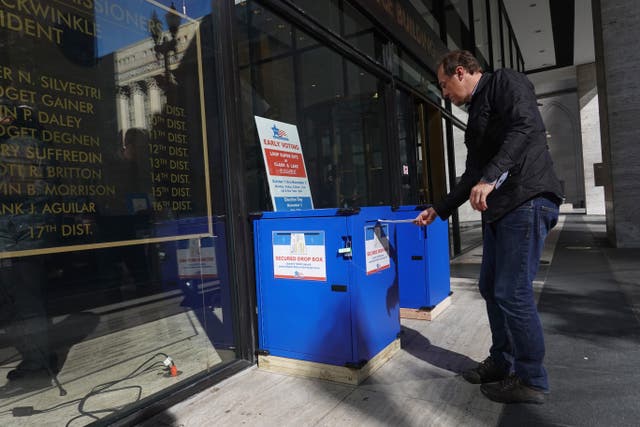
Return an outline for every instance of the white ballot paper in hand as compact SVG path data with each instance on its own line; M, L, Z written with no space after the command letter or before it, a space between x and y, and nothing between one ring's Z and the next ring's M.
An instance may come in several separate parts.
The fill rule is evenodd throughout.
M414 222L414 218L410 218L412 219L379 219L376 221L383 223L412 223Z

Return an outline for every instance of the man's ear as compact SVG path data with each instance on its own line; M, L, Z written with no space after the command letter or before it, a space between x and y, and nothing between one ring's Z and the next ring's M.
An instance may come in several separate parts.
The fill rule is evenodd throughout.
M462 80L464 73L465 70L464 69L462 66L457 66L455 70L455 73L459 80L459 81L463 81Z

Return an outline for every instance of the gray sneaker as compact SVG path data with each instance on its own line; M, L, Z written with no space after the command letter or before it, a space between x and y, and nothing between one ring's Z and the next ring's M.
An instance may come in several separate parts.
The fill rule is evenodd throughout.
M464 379L473 384L479 384L490 383L506 379L509 375L509 370L503 366L499 366L490 356L481 362L474 368L464 371L462 375Z
M512 375L503 381L489 384L482 384L480 389L483 394L492 401L504 403L528 403L541 404L545 403L548 392L543 390L534 388L523 383L521 379L514 375Z

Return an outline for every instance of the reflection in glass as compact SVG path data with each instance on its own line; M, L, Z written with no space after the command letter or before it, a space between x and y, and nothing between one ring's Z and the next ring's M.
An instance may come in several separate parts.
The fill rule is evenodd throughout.
M464 25L468 28L470 28L469 21L469 5L468 0L446 0L453 8L462 21Z
M486 68L486 66L490 60L488 34L489 29L487 23L487 17L486 0L473 0L474 33L475 37L475 44L480 54L480 59L483 63L483 67Z
M503 12L501 15L502 25L502 45L504 57L504 61L503 68L512 68L511 56L510 41L510 34L508 25L506 17Z
M445 170L446 176L447 178L451 176L450 174L449 167L449 161L448 150L444 149ZM442 122L442 129L446 131L448 124L449 120L448 119L443 117L441 120ZM450 179L446 179L446 191L447 193L451 191Z
M434 0L410 0L410 2L423 19L427 24L434 32L436 34L440 34L440 24L436 18L437 14L436 9L438 1Z
M383 155L383 123L380 119L383 109L379 82L373 76L349 62L342 59L334 52L324 47L302 53L300 75L303 116L303 143L314 203L318 207L354 207L381 204L385 196L384 189L389 187L386 178L387 170ZM320 64L333 64L328 68L321 68ZM341 84L346 78L346 86Z
M231 302L227 267L224 206L219 205L221 188L210 191L213 180L207 153L217 152L216 79L202 69L215 70L211 46L210 1L190 1L179 12L168 2L110 0L106 2L45 2L58 18L55 22L30 13L29 7L8 10L1 4L0 12L23 27L1 25L0 136L0 363L0 424L9 425L18 413L29 426L64 422L82 426L125 409L235 358Z
M444 10L446 22L447 34L447 46L451 52L451 50L465 49L464 42L465 28L464 23L456 6L457 3L450 0L446 0L444 4Z
M447 38L447 47L451 50L456 50L460 49L473 50L473 39L469 28L469 12L467 0L446 0L444 3L444 10L446 22Z
M337 34L342 34L341 28L340 17L341 12L339 3L343 2L340 0L325 0L321 2L315 0L293 0L294 3L307 14L313 17L324 26Z
M502 46L500 36L499 4L499 0L489 0L491 19L492 49L493 47L493 69L503 68L502 59Z
M320 2L315 0L292 0L295 4L307 14L315 19L332 32L343 37L347 42L373 59L381 61L382 57L382 44L381 37L375 30L373 22L366 17L349 3L343 0L332 0ZM311 46L315 41L306 37L302 34L298 34L296 41L298 48Z
M407 83L420 92L432 98L436 95L439 99L440 93L440 89L434 86L432 82L437 80L435 76L410 56L406 51L400 50L398 59L399 69L398 76Z
M382 63L382 47L384 39L376 30L375 24L347 2L343 2L344 32L343 36L354 47L375 60Z
M238 20L238 40L237 47L240 67L247 65L251 61L267 60L289 52L293 45L292 28L290 24L266 8L255 2L240 2L236 7L236 16ZM256 43L260 43L259 48L255 48ZM246 29L252 29L247 35Z

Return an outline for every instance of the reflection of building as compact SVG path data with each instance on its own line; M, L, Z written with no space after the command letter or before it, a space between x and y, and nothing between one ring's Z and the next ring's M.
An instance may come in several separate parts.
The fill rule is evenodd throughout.
M117 123L112 142L121 146L123 154L127 151L126 137L131 130L142 131L147 141L136 148L140 182L147 182L146 186L139 187L139 192L148 194L151 209L157 218L178 217L184 215L202 215L208 210L206 200L196 195L203 194L206 181L201 178L204 174L201 113L200 60L197 54L199 47L196 35L200 28L200 21L192 20L180 26L182 18L174 12L164 14L169 29L161 32L163 25L154 11L148 23L148 31L142 40L113 52L114 76L116 95ZM113 176L114 181L122 180L122 176Z
M165 58L158 58L153 38L149 37L139 42L114 52L115 79L118 91L117 111L118 115L118 130L123 132L132 127L150 129L153 114L161 113L167 99L167 91L174 83L166 81ZM193 41L199 24L197 20L180 26L175 37L175 52L166 52L166 63L170 73L179 67L187 49ZM171 37L168 30L165 37Z

